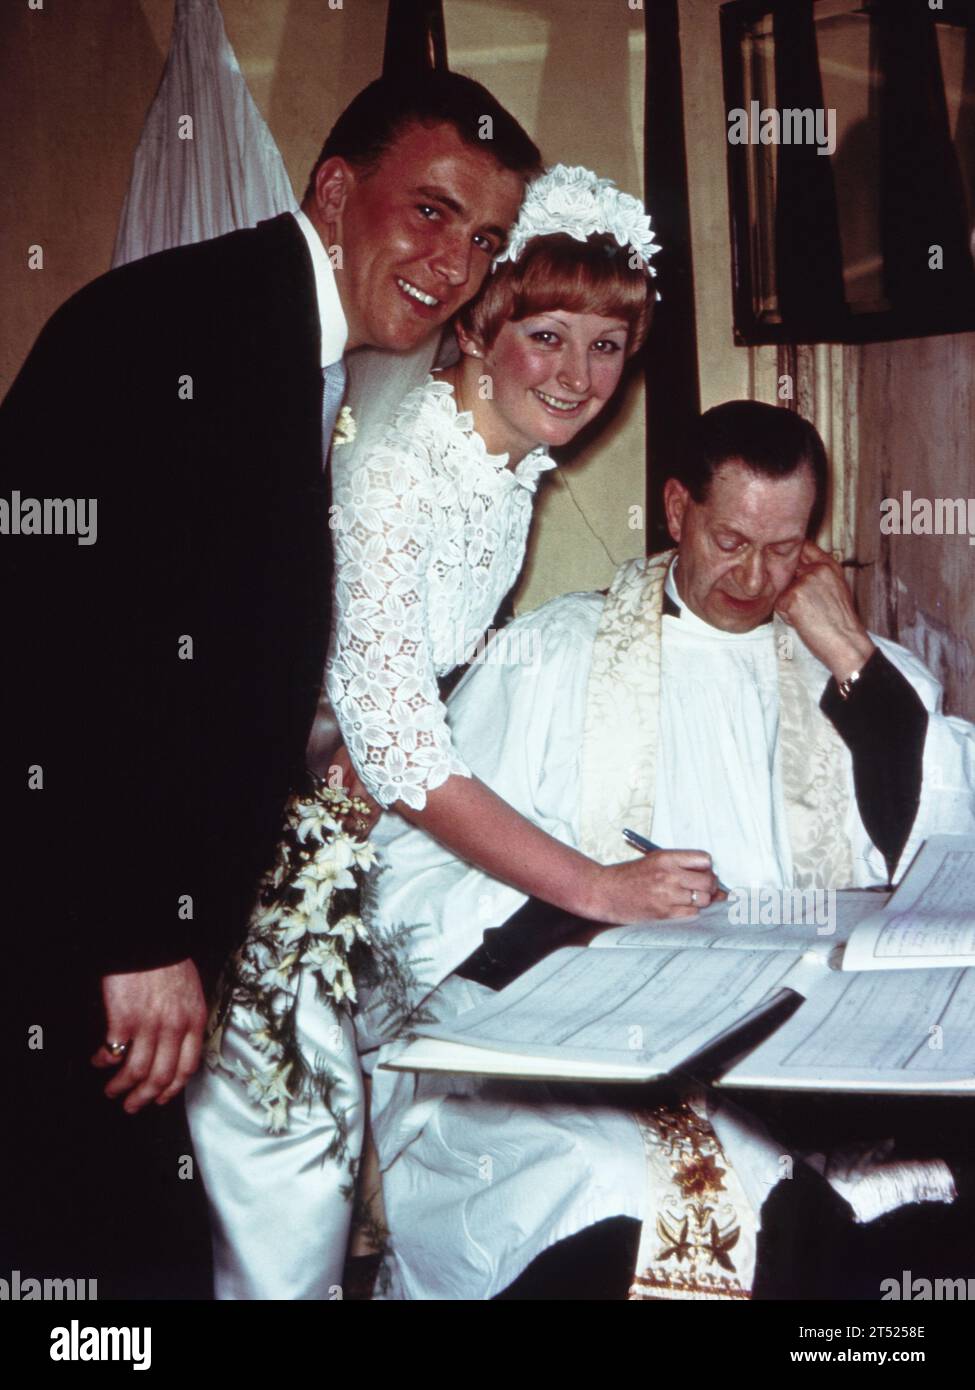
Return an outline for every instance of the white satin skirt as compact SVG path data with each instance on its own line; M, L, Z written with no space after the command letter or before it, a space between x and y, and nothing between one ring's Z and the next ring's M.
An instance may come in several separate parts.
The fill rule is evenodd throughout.
M338 1079L332 1107L346 1111L348 1130L345 1157L338 1161L323 1157L337 1131L332 1115L319 1098L291 1104L288 1128L283 1133L268 1133L261 1105L248 1097L244 1080L204 1065L187 1087L186 1102L191 1133L210 1208L216 1299L221 1300L340 1300L342 1275L351 1222L353 1175L349 1164L361 1153L364 1111L362 1079L352 1022L316 999L312 972L305 972L299 987L296 1014L297 1042L306 1059L323 1059ZM262 1056L251 1043L235 1007L225 1027L222 1055L226 1066L261 1070Z

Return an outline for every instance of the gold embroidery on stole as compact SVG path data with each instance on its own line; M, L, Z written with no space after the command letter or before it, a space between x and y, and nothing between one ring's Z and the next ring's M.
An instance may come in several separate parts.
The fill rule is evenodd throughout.
M640 854L621 838L624 825L649 834L653 815L659 718L663 595L666 577L675 551L622 565L608 593L595 640L587 693L581 777L580 849L600 863L614 863ZM738 1299L751 1297L758 1220L709 1123L684 1104L678 1113L662 1106L637 1117L647 1156L647 1216L631 1298ZM778 763L782 782L793 862L794 888L848 886L852 881L852 853L846 832L849 798L845 746L821 712L810 688L826 674L786 625L774 619L780 697Z

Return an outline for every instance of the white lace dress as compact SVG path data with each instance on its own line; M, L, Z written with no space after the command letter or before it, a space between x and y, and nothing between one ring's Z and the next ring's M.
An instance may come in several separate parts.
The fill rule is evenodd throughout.
M333 453L333 492L336 577L332 645L326 676L327 688L355 768L370 794L385 807L398 800L422 810L427 794L454 774L471 775L453 748L436 682L469 658L521 568L539 474L555 465L541 447L531 452L512 470L506 454L490 455L468 412L458 412L451 384L432 376L406 398L380 445L355 467L343 466L343 449Z
M339 1297L352 1208L349 1198L363 1131L364 1095L349 1001L355 996L347 956L362 924L351 896L372 857L371 847L335 821L337 792L325 791L323 802L295 800L290 806L290 859L301 864L299 877L281 860L266 882L268 901L255 909L247 938L232 964L208 1046L208 1062L187 1088L187 1111L197 1155L206 1181L214 1248L215 1294L218 1299L330 1299ZM553 463L540 448L509 470L506 455L490 456L468 413L458 413L449 383L431 377L407 397L381 443L356 464L345 461L354 450L332 449L336 585L334 628L327 675L328 692L359 776L377 801L423 807L427 792L468 767L454 754L436 681L468 658L521 568L538 476ZM282 892L292 906L280 911Z

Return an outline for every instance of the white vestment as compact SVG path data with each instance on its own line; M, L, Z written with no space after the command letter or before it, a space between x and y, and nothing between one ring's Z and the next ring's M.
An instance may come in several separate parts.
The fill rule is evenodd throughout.
M391 1297L486 1299L498 1294L545 1248L604 1218L645 1216L647 1173L642 1138L635 1117L620 1109L571 1106L539 1086L374 1071L372 1124L380 1158L391 1243ZM663 617L657 774L652 824L631 827L664 846L707 849L723 882L735 886L793 887L792 861L780 777L779 698L773 625L740 636L718 632L684 609L681 618ZM508 643L507 651L534 650L532 665L492 664L490 649L464 679L448 706L454 746L477 776L529 819L566 844L579 846L583 738L592 652L604 601L597 593L558 598L512 625L534 639ZM423 832L388 814L373 833L381 864L366 913L372 932L411 927L411 957L426 989L424 1007L441 1019L472 1006L485 990L450 974L480 945L485 929L503 924L525 900L524 895L458 860ZM920 807L894 877L899 878L926 837L936 832L975 832L975 730L964 721L940 714L940 686L907 650L875 636L876 645L913 685L929 712ZM752 1118L725 1102L710 1121L756 1212L779 1177L779 1149ZM847 888L886 884L888 870L859 817L848 754L847 837L852 855L852 878ZM374 999L357 1024L367 1069L400 1047L384 1036L384 1002ZM795 668L817 702L830 674L796 639Z

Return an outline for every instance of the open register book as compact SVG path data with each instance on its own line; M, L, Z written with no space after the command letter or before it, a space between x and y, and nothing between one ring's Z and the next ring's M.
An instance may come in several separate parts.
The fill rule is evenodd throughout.
M742 910L717 902L690 922L656 922L606 930L587 947L559 949L486 1002L444 1024L418 1028L414 1042L383 1064L393 1069L538 1079L644 1082L673 1073L687 1074L718 1053L727 1058L718 1086L911 1093L975 1094L975 884L975 836L939 836L929 839L887 904L873 891L821 894L815 922L780 925L737 925ZM784 904L795 905L795 895L781 894Z

